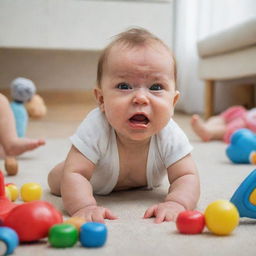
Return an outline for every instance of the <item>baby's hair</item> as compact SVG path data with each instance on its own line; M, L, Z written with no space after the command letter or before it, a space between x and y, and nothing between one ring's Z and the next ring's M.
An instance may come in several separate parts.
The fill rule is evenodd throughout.
M98 87L101 87L104 66L108 57L110 51L113 47L114 46L118 44L127 45L125 46L133 48L132 47L148 45L154 42L157 42L163 45L171 54L173 59L174 76L175 82L176 80L176 64L175 59L169 47L160 39L145 29L141 28L131 28L115 36L114 39L102 52L98 62L97 75L97 83Z

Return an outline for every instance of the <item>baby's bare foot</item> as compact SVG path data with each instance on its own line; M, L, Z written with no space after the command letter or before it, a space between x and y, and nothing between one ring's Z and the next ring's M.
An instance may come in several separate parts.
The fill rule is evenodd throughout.
M45 140L41 139L20 138L18 138L14 140L13 140L8 147L8 149L5 149L6 153L6 155L10 156L14 156L19 155L27 151L30 151L35 149L45 144Z
M202 140L206 142L210 140L211 138L211 134L208 130L202 119L197 115L193 115L191 121L191 125L194 131Z

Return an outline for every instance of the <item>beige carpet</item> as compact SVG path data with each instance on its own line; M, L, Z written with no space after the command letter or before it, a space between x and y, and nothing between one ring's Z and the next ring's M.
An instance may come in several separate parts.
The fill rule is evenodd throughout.
M114 213L120 216L118 220L106 222L109 232L109 236L105 246L98 249L89 249L81 247L79 243L74 247L69 249L56 249L50 248L46 240L32 244L19 246L15 251L15 255L21 256L60 255L89 255L111 256L118 255L122 256L141 255L154 256L159 255L163 256L188 255L192 256L205 255L212 255L216 256L227 255L244 255L248 256L252 255L256 255L256 239L254 236L256 233L256 220L242 219L239 226L230 236L222 237L215 236L211 234L205 229L204 233L199 235L182 235L176 232L176 228L174 223L154 224L152 219L147 220L141 219L148 206L161 201L164 197L168 186L167 180L161 187L153 191L145 191L139 190L115 193L107 196L97 198L99 203L112 209ZM201 198L197 209L204 211L208 204L213 201L219 199L229 199L244 177L255 168L250 165L234 165L229 162L225 155L226 144L220 142L202 143L191 133L187 120L179 120L182 127L186 130L194 147L193 155L197 163L201 179ZM48 190L46 177L49 170L59 161L63 159L69 148L69 140L62 138L48 138L47 145L37 150L25 154L19 158L20 171L18 175L14 177L6 177L6 182L13 182L20 186L25 183L33 181L38 182L44 187L44 199L52 203L59 209L63 211L62 203L60 198L50 195ZM0 168L3 169L3 161L0 159Z

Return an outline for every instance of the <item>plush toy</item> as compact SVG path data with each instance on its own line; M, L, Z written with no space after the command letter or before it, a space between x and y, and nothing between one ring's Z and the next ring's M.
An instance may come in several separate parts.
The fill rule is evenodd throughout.
M15 118L16 124L16 130L19 137L24 137L26 132L28 121L28 114L24 104L25 103L32 99L36 91L36 88L34 84L31 80L25 78L19 77L12 81L11 86L11 93L12 101L10 104Z
M246 164L250 163L252 164L256 164L256 134L254 134L251 130L244 128L245 129L240 129L233 133L231 137L230 144L226 149L226 153L228 157L233 163L242 164Z
M28 122L29 116L36 118L42 118L46 113L46 107L43 100L40 96L36 94L36 88L34 82L26 78L20 77L15 79L11 83L11 96L12 100L10 104L12 110L15 118L16 130L18 137L24 137L27 129ZM6 156L5 161L5 168L9 176L10 175L16 175L18 169L18 165L15 157Z

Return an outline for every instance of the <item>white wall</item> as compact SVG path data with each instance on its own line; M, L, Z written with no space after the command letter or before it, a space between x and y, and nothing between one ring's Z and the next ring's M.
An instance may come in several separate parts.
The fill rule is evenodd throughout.
M121 1L56 0L0 0L0 88L8 88L11 80L18 76L23 76L32 79L37 85L39 90L47 90L51 89L58 90L79 89L83 88L88 89L94 87L96 76L96 65L100 50L110 41L111 37L131 26L141 26L149 30L165 41L168 45L172 46L172 1Z

